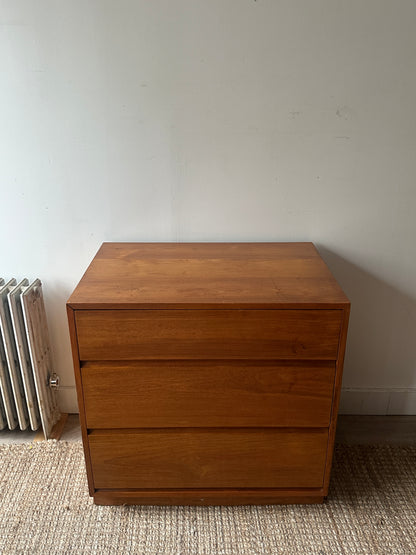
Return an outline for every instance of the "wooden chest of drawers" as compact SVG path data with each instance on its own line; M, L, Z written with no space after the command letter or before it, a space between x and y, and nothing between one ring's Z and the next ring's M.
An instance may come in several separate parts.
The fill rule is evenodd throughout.
M312 243L103 243L67 304L89 490L96 504L254 504L322 502L328 491L350 304Z

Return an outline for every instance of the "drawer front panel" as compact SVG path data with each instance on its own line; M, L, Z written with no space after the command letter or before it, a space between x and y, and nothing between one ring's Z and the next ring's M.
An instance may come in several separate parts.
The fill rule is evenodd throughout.
M335 362L282 363L247 361L210 361L144 361L111 363L105 362L87 362L81 367L87 425L88 428L231 427L289 426L294 427L329 427L335 370Z
M266 429L250 429L218 430L214 429L154 430L106 432L94 431L88 436L93 470L94 487L107 489L148 488L227 488L322 487L326 455L327 430L301 431Z
M338 310L91 310L83 311L75 312L80 360L186 359L310 359L335 360L337 356L342 311Z

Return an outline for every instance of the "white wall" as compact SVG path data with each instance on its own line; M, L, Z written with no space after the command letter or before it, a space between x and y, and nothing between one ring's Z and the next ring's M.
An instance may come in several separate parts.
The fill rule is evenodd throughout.
M18 0L0 0L0 164L1 204L0 233L1 272L4 277L38 276L43 280L56 364L62 379L61 403L63 411L76 411L76 404L64 303L102 241L168 241L313 240L353 303L344 381L343 410L347 412L416 412L416 247L416 141L415 0L314 0L116 0Z

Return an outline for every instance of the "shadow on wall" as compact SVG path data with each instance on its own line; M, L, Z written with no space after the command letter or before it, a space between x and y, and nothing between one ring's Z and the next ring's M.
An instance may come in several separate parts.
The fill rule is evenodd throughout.
M74 389L74 383L72 363L72 357L70 347L69 331L66 312L66 302L72 292L72 288L67 283L56 281L51 281L44 279L43 286L47 318L53 356L56 371L61 379L61 388L69 387Z
M321 245L316 245L320 253L351 302L351 312L344 370L343 387L362 388L411 388L416 386L416 350L414 345L416 338L416 299L405 294Z

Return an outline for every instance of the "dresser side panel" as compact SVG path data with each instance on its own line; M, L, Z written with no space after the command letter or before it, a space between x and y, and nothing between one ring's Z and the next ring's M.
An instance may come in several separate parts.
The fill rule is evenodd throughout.
M328 441L327 458L325 471L324 488L325 495L327 495L329 487L335 441L339 404L340 400L343 370L347 338L348 327L350 311L350 306L343 311L342 326L341 324L340 342L337 359L333 399L331 413L331 421L329 430Z
M93 477L92 466L89 448L86 419L83 389L79 358L78 349L78 342L75 317L74 311L71 307L67 306L67 313L70 336L72 356L78 403L82 438L85 460L89 491L91 497L94 493Z

